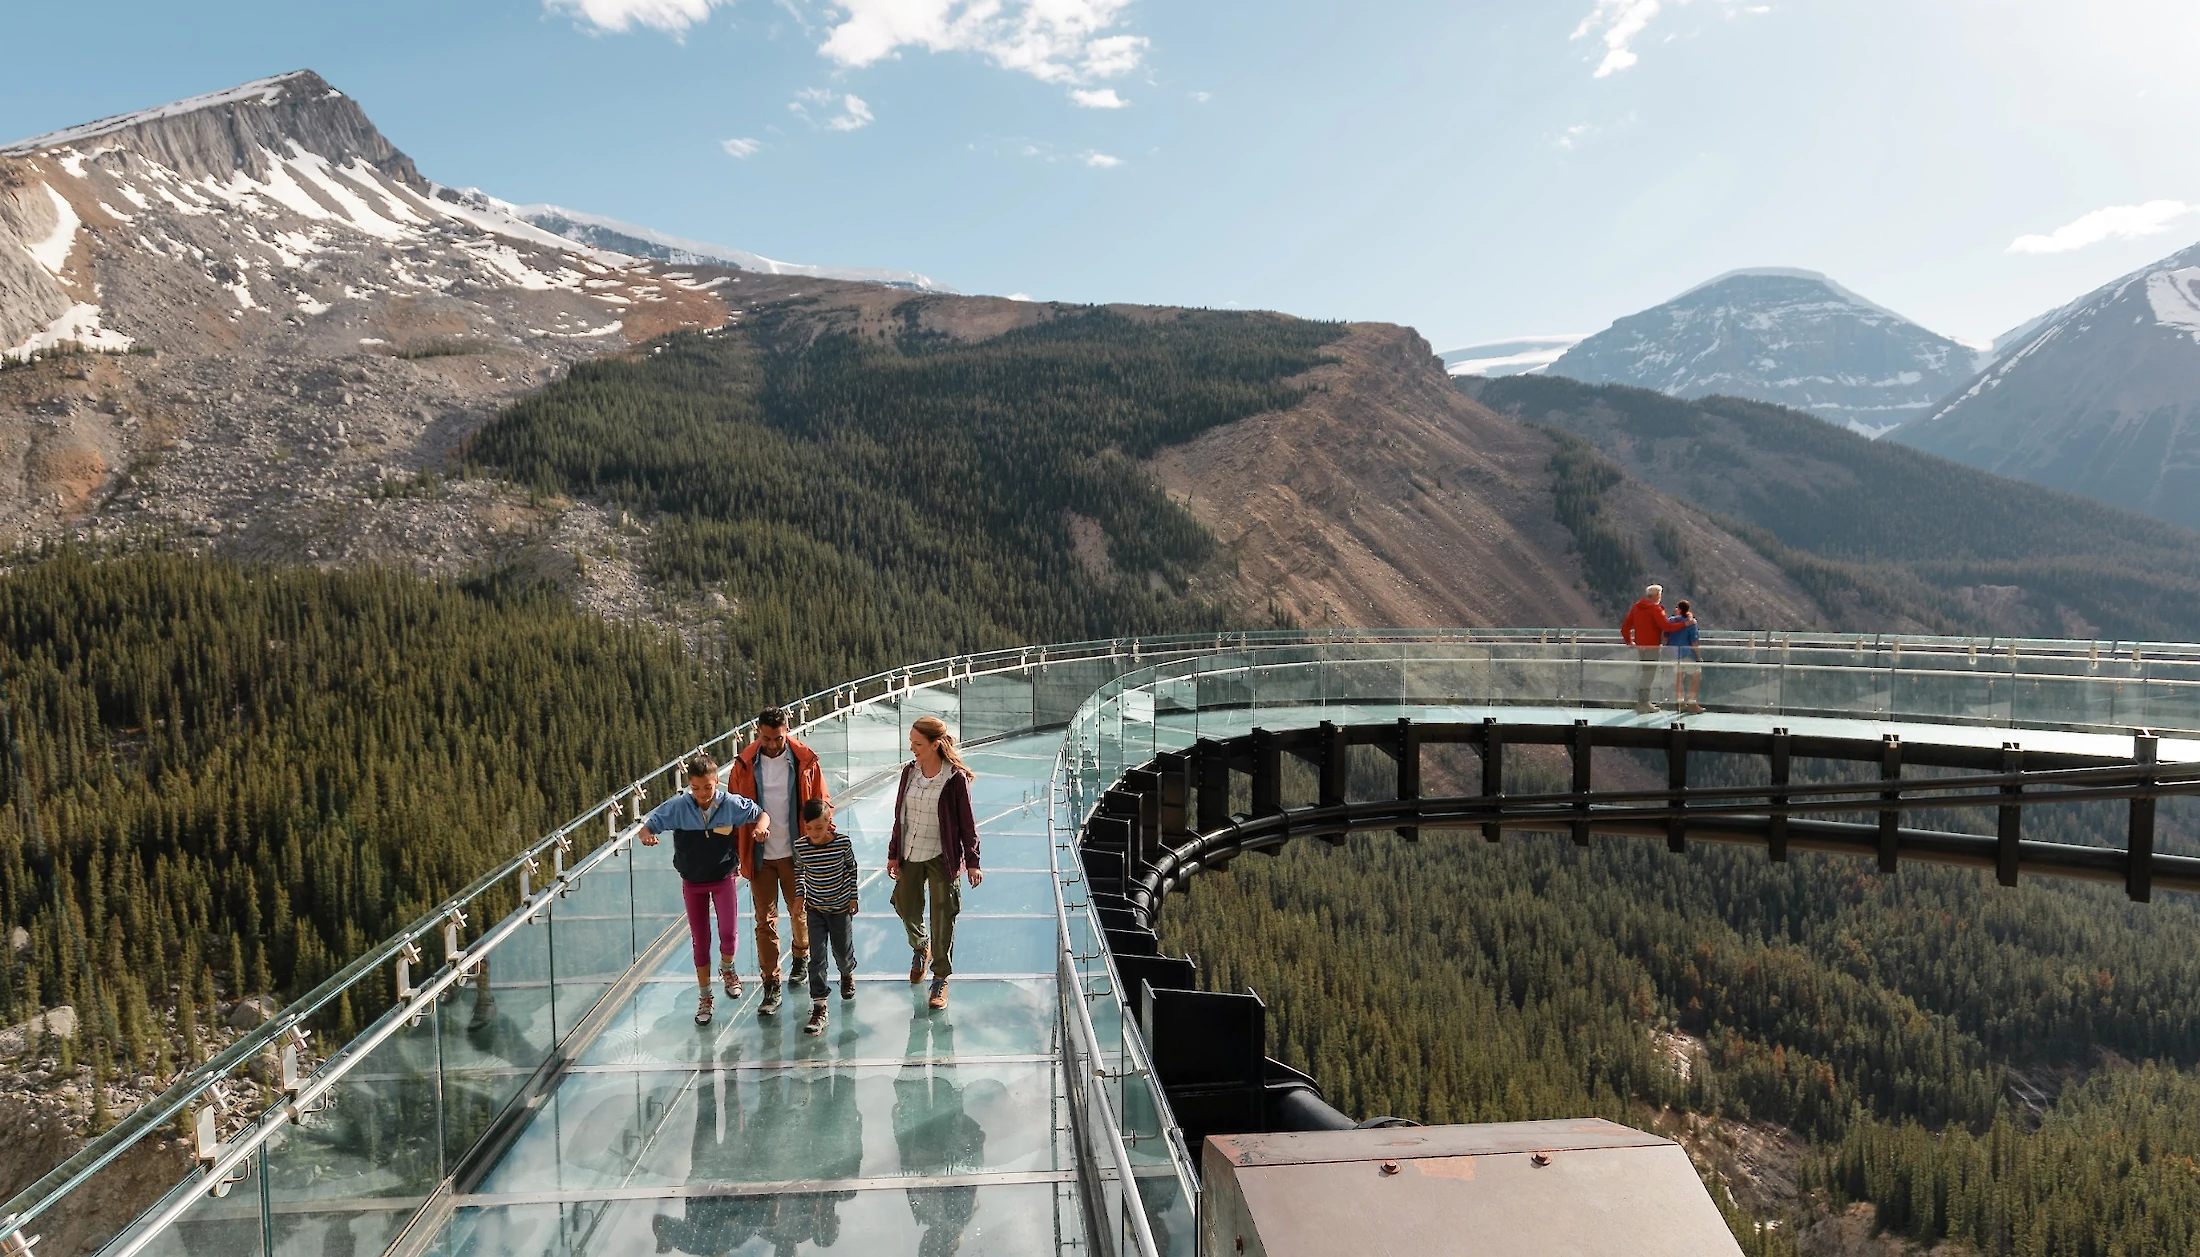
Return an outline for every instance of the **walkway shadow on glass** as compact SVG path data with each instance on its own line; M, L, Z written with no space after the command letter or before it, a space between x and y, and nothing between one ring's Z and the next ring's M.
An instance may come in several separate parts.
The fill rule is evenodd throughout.
M904 1174L914 1177L979 1173L985 1168L985 1127L969 1113L968 1103L975 1099L982 1113L990 1110L1006 1118L1006 1091L997 1080L978 1080L966 1090L952 1065L912 1063L903 1067L894 1080L893 1130ZM906 1190L913 1219L922 1230L917 1250L921 1257L944 1257L957 1251L978 1207L978 1188L973 1185ZM905 1053L907 1059L954 1057L954 1021L926 1010L912 1018Z

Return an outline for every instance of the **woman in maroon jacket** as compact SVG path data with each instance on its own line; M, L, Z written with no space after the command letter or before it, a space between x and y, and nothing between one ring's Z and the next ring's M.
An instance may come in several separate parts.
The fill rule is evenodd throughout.
M944 721L926 716L912 723L909 744L913 757L900 778L886 868L895 885L891 900L904 925L912 954L910 983L923 981L928 963L933 977L928 1000L931 1010L947 1006L946 983L952 972L953 933L961 897L957 879L966 873L971 888L980 886L979 841L968 783L975 776L961 761ZM929 932L925 915L929 897Z

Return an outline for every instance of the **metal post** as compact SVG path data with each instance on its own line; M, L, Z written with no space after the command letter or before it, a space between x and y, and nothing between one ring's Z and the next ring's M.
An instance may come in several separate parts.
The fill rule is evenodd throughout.
M1202 738L1194 747L1198 774L1197 825L1202 834L1212 832L1230 823L1230 764L1228 754L1220 742Z
M1788 797L1780 788L1789 784L1791 769L1790 734L1786 727L1775 727L1771 735L1770 778L1774 790L1770 797L1770 815L1768 825L1768 857L1771 862L1786 863L1788 856Z
M1576 719L1573 723L1571 738L1572 766L1572 788L1577 797L1574 806L1575 817L1572 826L1572 840L1578 846L1588 846L1590 839L1589 817L1590 805L1588 795L1592 788L1592 748L1589 722L1585 719Z
M2019 874L2019 845L2021 840L2022 808L2015 800L2023 793L2022 783L2011 783L2003 787L2001 792L2007 801L1998 809L1997 854L1996 869L1998 884L2007 887L2017 886ZM2023 755L2019 744L2006 741L2002 747L2001 769L2006 775L2022 772Z
M2131 799L2130 805L2127 878L2127 894L2135 903L2151 901L2152 865L2155 841L2156 800L2149 796ZM2140 784L2149 790L2155 785L2152 767L2158 760L2158 738L2149 730L2141 730L2134 735L2133 760L2146 769Z
M1411 719L1402 717L1398 721L1397 797L1402 800L1421 797L1421 741L1420 730ZM1419 826L1402 826L1397 831L1402 838L1409 842L1417 842L1420 835Z
M1667 820L1667 843L1669 851L1679 854L1686 851L1686 821L1678 810L1686 807L1685 792L1687 785L1687 731L1684 724L1676 721L1670 725L1668 747L1668 785L1672 793L1669 802L1676 812Z
M1252 777L1252 814L1256 816L1272 815L1282 811L1281 794L1281 747L1273 731L1255 728L1252 732L1254 752L1254 767Z
M1495 718L1485 718L1483 723L1482 756L1482 794L1493 807L1503 794L1503 741L1500 727ZM1496 820L1482 824L1482 834L1487 841L1496 842L1501 839L1502 827Z
M1899 828L1901 816L1899 809L1891 806L1879 810L1878 867L1883 874L1896 871L1898 856ZM1899 735L1889 734L1883 736L1882 753L1882 781L1897 782L1901 779L1901 751ZM1889 787L1881 792L1882 801L1890 804L1900 800L1899 787Z
M1330 720L1320 722L1321 775L1319 804L1325 807L1340 805L1345 802L1348 789L1349 749L1343 729Z

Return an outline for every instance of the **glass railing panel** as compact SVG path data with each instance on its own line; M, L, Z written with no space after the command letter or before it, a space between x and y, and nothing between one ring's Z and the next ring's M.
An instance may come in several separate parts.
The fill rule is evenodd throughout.
M819 720L800 731L801 740L818 756L828 793L836 795L844 792L850 784L848 776L848 727L845 713L837 712Z
M2006 725L2011 717L2009 677L1988 672L1961 671L1950 669L1902 669L1891 674L1891 714L1898 719L1916 719L1978 725Z
M620 859L628 863L632 887L632 914L637 955L646 952L652 942L670 926L684 922L684 909L678 872L672 865L673 844L667 839L655 847L645 847L636 842L628 844Z
M1229 736L1224 730L1232 727L1242 718L1239 713L1251 709L1254 701L1253 676L1247 660L1241 655L1229 654L1206 661L1208 665L1193 675L1195 697L1198 710L1197 729L1201 737Z
M1416 705L1477 706L1489 703L1492 690L1492 659L1488 647L1463 645L1430 647L1425 653L1419 652L1405 662L1403 670L1403 702Z
M1882 718L1886 711L1887 674L1883 671L1849 667L1791 665L1784 669L1783 688L1783 707L1786 713L1864 718Z
M1150 761L1157 748L1156 716L1157 706L1155 695L1150 688L1125 688L1118 697L1118 710L1121 716L1120 734L1122 741L1121 753L1126 767L1134 767Z
M623 856L593 865L548 905L551 938L550 964L557 995L553 1007L556 1038L561 1040L573 1030L633 962L636 955L630 858ZM669 838L660 847L669 849Z
M2149 679L2143 683L2137 703L2137 722L2149 727L2181 731L2189 734L2200 730L2200 682L2171 679Z
M1404 690L1404 656L1396 646L1335 645L1326 648L1321 666L1323 689L1330 705L1345 709L1330 717L1341 723L1352 723L1361 719L1351 709L1355 707L1390 706L1400 703Z
M937 718L945 723L951 735L960 740L967 740L962 728L962 706L959 681L914 688L902 698L901 713L904 748L909 729L917 720L927 717Z
M1778 668L1740 661L1725 661L1725 653L1706 650L1700 695L1702 704L1711 710L1756 713L1777 711L1779 703Z
M1491 664L1492 698L1497 704L1509 706L1572 706L1583 683L1583 670L1578 659L1548 657L1542 652L1526 653L1515 647L1511 653L1500 653Z
M329 1253L375 1253L384 1250L436 1188L443 1174L437 1059L441 1036L439 1010L432 1008L417 1024L399 1029L327 1092L326 1102L296 1125L280 1128L264 1147L273 1251L279 1257L321 1257Z
M1160 1257L1196 1257L1199 1243L1195 1191L1187 1187L1173 1160L1163 1164L1133 1168L1136 1195L1145 1212L1147 1224Z
M2116 727L2116 710L2120 687L2083 675L2027 673L2018 675L2011 684L2014 723L2066 727ZM2142 707L2135 699L2125 701L2125 710L2135 715Z
M901 716L899 699L888 698L869 702L848 710L846 717L848 774L851 786L877 774L894 770L907 755L906 731Z
M1026 732L1032 725L1034 706L1033 684L1027 677L1013 675L976 676L962 683L962 739L970 743Z
M140 1252L147 1257L252 1257L268 1253L262 1168L256 1152L237 1167L242 1177L228 1188L226 1195L216 1197L196 1181L196 1176L171 1190L153 1210L159 1211L183 1197L196 1197L176 1222L153 1237Z
M1039 667L1033 677L1034 695L1034 726L1044 728L1064 724L1075 716L1079 708L1103 684L1131 666L1127 659L1120 661L1108 658L1052 661Z
M1265 661L1250 668L1255 710L1260 714L1255 724L1263 724L1274 718L1268 713L1297 710L1319 712L1326 702L1320 668L1304 665L1318 661L1309 659L1300 661ZM1288 652L1295 655L1314 653L1310 651Z
M450 988L440 1001L443 1125L446 1164L455 1164L479 1139L529 1077L544 1063L558 1038L552 997L551 925L546 913L517 928L479 965L473 978Z

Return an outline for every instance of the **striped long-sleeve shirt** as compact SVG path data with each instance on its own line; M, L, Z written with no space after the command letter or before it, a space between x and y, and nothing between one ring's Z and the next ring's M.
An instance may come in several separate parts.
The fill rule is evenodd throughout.
M800 836L793 843L799 888L805 905L819 911L851 914L857 910L858 890L858 868L850 839L836 830L829 842L821 844L811 841L807 835Z

